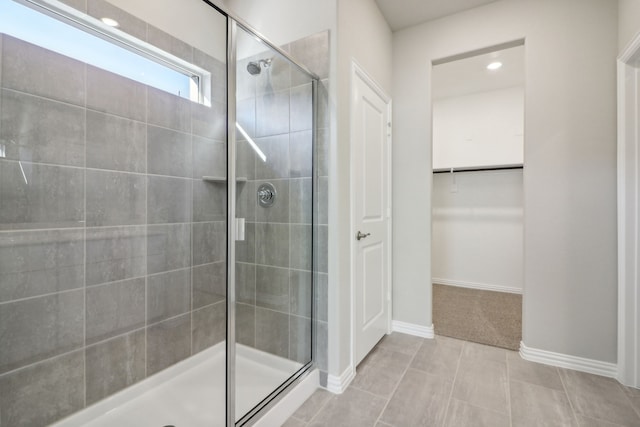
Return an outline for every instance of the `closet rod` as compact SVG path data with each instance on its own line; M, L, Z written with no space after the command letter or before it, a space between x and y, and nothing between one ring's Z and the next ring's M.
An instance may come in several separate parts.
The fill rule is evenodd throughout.
M435 174L443 173L466 172L485 171L508 170L519 169L523 169L523 165L505 165L501 166L490 167L492 166L484 167L463 167L459 168L439 169L434 169L433 172Z

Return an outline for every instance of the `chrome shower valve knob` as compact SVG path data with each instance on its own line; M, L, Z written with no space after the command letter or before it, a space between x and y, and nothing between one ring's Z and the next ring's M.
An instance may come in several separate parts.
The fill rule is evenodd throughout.
M271 206L274 204L277 194L275 187L270 183L263 183L258 187L257 192L257 198L259 205L266 208Z

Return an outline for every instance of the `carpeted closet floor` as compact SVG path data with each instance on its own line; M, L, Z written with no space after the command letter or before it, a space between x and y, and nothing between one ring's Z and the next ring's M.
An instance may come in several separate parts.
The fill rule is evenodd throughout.
M434 284L433 289L433 321L436 334L504 348L518 351L522 337L522 295Z

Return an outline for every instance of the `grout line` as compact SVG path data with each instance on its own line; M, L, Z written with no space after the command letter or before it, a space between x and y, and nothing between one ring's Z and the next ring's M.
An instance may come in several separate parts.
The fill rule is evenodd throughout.
M176 269L163 271L155 273L150 274L146 274L145 277L154 277L163 275L169 273L179 272L187 270L189 270L193 267L189 266L185 266L187 267L181 267ZM204 265L220 263L221 262L212 262L214 263L202 264Z
M565 390L561 390L543 385L530 382L524 380L512 379L511 382L518 383L530 386L537 388L541 388L550 391L562 392ZM545 365L543 366L548 366L554 368L556 368L550 365ZM530 362L533 363L539 363L537 362Z
M158 320L153 322L154 323L148 323L147 321L147 328L154 327L152 326L157 326L158 324L166 322L175 320L178 318L186 316L191 314L190 311L184 311L182 313Z
M194 321L195 306L194 297L194 272L195 268L194 261L194 227L193 223L195 214L193 209L194 201L194 186L192 182L191 189L191 202L192 206L191 213L191 224L189 225L190 247L190 283L191 287L190 291L191 300L190 304L191 310L191 355L194 354ZM193 120L191 120L191 152L192 174L195 169L194 149L193 138ZM226 267L225 266L225 299L221 300L225 302L227 290L226 287L227 282L226 271ZM225 323L227 315L225 306ZM226 338L226 326L225 328L225 340ZM226 381L225 383L225 389L226 387Z
M80 231L84 228L92 229L92 231L96 230L114 228L125 228L140 227L145 224L128 224L120 225L98 226L91 226L87 227L83 224L81 225L66 227L39 228L25 229L6 229L0 230L0 235L4 234L17 233L28 233L47 232L51 232L55 231L62 232L66 231L70 232L74 232ZM157 224L160 225L166 225L164 224Z
M148 293L148 247L147 243L149 236L149 222L148 201L149 179L147 178L149 157L148 154L149 150L148 137L148 116L149 104L148 100L149 92L145 87L144 95L145 111L144 109L145 123L144 137L145 155L144 169L145 175L144 189L145 195L145 201L144 208L145 212L144 237L144 248L145 262L144 269L145 273L144 280L144 361L144 378L148 378L148 368L149 364L148 353L148 304L149 300Z
M332 393L328 392L330 395L328 399L324 402L316 412L306 424L307 425L311 425L313 421L315 421L318 417L329 404L332 400L337 399L343 395L333 395Z
M198 307L196 307L191 311L196 312L197 312L202 310L212 308L215 306L222 304L226 302L226 298L224 298L220 300L213 303L208 304Z
M83 208L83 225L82 229L83 237L83 280L84 284L83 291L84 298L83 317L83 352L84 396L83 407L87 407L87 390L88 386L87 377L87 319L87 257L87 175L86 171L87 159L87 147L88 143L87 139L88 115L86 107L87 103L87 93L88 89L87 80L87 65L84 63L84 119L85 123L84 130L84 146L83 191L83 200L84 204Z
M224 223L227 221L220 219L213 220L198 221L186 222L169 222L153 223L145 224L146 223L133 224L92 225L88 226L84 224L77 222L78 225L63 227L28 228L4 229L0 230L0 235L14 233L30 233L50 231L70 231L68 232L78 231L84 228L87 228L93 231L96 230L100 230L122 228L131 228L148 226L155 227L191 224L201 224ZM292 223L284 222L280 223L274 222L263 222L247 221L247 224L258 224L263 225L267 224L286 225L296 225L313 226L313 224L307 223ZM328 224L316 224L320 227L328 227ZM178 178L181 179L189 179L187 178ZM172 178L176 177L168 177Z
M513 427L513 419L511 399L510 388L510 367L509 354L505 352L506 362L506 370L507 374L506 381L507 403L509 419L509 427Z
M453 381L452 380L451 388L444 415L442 426L446 426L446 423L448 415L450 405L453 398L452 398L458 375L460 368L461 362L464 352L464 350L468 343L467 341L464 341L463 345L461 349L456 368L456 370Z
M202 181L202 177L197 177L177 175L173 175L149 173L147 164L147 172L138 172L123 170L98 168L85 166L77 166L57 163L28 161L17 159L1 158L0 162L9 163L20 163L27 165L43 166L55 168L62 168L95 172L129 175L143 177L166 178L195 181Z
M393 390L387 399L385 404L376 420L376 423L382 422L380 420L390 403L392 399L406 375L418 354L424 343L424 339L422 339L420 345L411 358L405 369Z
M87 345L87 348L92 347L106 343L113 340L122 338L128 335L131 335L138 332L143 331L144 331L145 327L146 326L142 325L141 326L134 329L128 330L121 333L117 335L111 336L108 337L91 343Z
M622 392L625 396L627 400L627 401L631 407L636 413L640 418L640 408L638 408L634 405L630 395L626 392L625 388L626 386L621 383L616 379L614 379L615 381L618 385Z
M75 104L71 102L62 100L56 98L48 97L41 95L31 93L22 91L17 89L4 86L1 87L1 90L27 97L36 98L51 102L81 109L87 109L86 106L86 63L84 63L85 67L85 94L84 99L82 104Z
M556 373L557 373L563 387L564 392L572 412L574 420L576 423L576 425L580 425L579 421L578 423L577 413L574 407L573 406L571 399L569 395L568 388L564 380L558 367L555 367Z
M189 280L190 286L190 302L189 306L190 320L190 329L189 333L190 337L190 348L189 355L193 357L195 348L194 341L194 333L195 329L194 324L194 315L195 311L194 306L194 277L193 254L194 250L193 245L193 222L195 214L195 194L194 183L193 180L190 184L191 205L190 210L190 217L191 223L189 224L190 246ZM194 176L194 172L196 168L194 156L194 132L193 119L194 113L193 106L190 105L189 123L190 131L189 135L190 153L190 170L191 176Z
M62 353L58 354L39 360L30 363L4 372L0 373L0 378L14 374L15 374L23 370L31 368L39 364L52 361L56 359L68 356L74 353L85 352L85 348L81 345L75 348Z
M7 304L26 301L38 298L42 298L71 292L80 290L83 288L93 288L145 278L147 276L158 276L163 274L181 271L192 268L192 267L182 267L177 269L164 271L146 275L134 276L121 279L98 283L90 285L86 283L86 240L85 243L84 263L67 267L76 268L82 268L83 270L84 284L75 288L66 289L40 294L13 299L4 301L0 301L0 306ZM193 267L200 267L213 265L221 263L225 261L221 260L213 262L194 266ZM21 273L27 273L41 271L46 271L49 269L44 269L40 270L36 270L23 272ZM125 258L129 260L133 258ZM303 270L299 271L308 272Z
M76 291L84 291L85 286L79 286L79 287L52 292L44 294L26 297L0 302L0 306L27 301L32 300L39 298L49 297L68 293Z
M237 261L237 264L241 264L251 266L261 267L274 268L272 269L290 270L300 272L305 272L309 273L313 272L311 270L307 270L288 267L284 267L264 264L260 264L253 262L241 261ZM217 262L213 262L211 263L206 263L209 264L213 264ZM323 274L327 274L325 273L320 273ZM201 265L205 265L207 264L203 264Z
M258 293L257 284L257 268L253 268L253 274L254 278L253 282L255 285L253 288L253 299L254 303L253 306L254 320L253 318L254 328L253 347L258 348L257 331L257 298ZM254 133L257 133L257 123L258 119L257 104L257 83L255 82L254 88L255 100L253 104L254 110ZM254 265L258 258L257 253L258 249L257 238L257 230L254 222L254 236L253 255ZM258 160L256 156L253 156L253 166L251 176L255 177L257 174L257 164ZM254 218L257 218L257 202L254 206ZM238 162L237 149L236 151L236 168ZM254 193L258 189L255 185L252 189ZM236 256L236 262L239 260ZM236 335L236 344L237 342L237 333ZM234 245L234 249L238 247ZM237 147L237 141L236 143L236 149ZM237 327L237 321L236 323L236 329ZM237 170L236 175L237 177ZM237 255L237 248L236 253Z

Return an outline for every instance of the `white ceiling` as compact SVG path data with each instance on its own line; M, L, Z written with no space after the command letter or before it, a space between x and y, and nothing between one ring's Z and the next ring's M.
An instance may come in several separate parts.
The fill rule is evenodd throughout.
M432 99L466 95L474 93L502 89L515 86L524 86L525 71L524 64L524 45L514 47L457 60L433 66L432 77ZM503 63L502 68L493 71L487 70L486 66L490 63L495 61Z
M375 0L392 30L394 31L439 18L496 1L497 0Z

